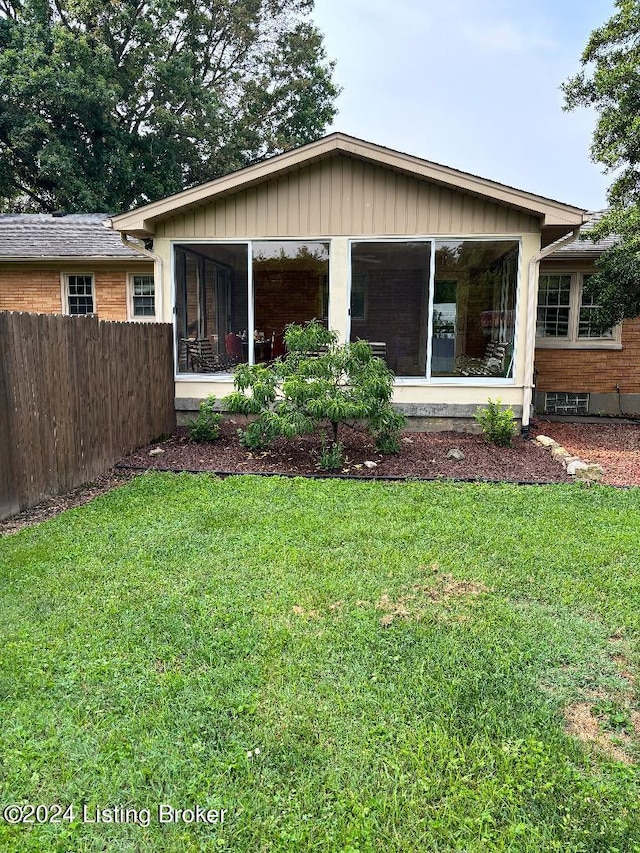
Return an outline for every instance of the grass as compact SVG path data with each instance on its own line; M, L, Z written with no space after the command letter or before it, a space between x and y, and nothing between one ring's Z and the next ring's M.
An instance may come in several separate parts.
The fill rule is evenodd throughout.
M0 712L1 716L0 803L74 804L74 821L12 826L0 820L0 848L4 851L308 851L640 851L638 745L629 722L638 706L636 689L621 675L619 660L636 671L640 615L640 490L409 483L397 484L195 476L147 475L54 520L0 540ZM584 743L566 733L561 710L586 699L602 719L603 738L618 740L619 753ZM227 810L223 825L158 823L157 804ZM96 808L150 808L150 823L82 823L82 804L93 817Z

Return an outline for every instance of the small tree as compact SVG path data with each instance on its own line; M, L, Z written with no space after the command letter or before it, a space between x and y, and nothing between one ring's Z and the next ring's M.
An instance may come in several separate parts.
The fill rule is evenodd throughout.
M339 427L363 421L374 436L378 449L383 453L397 452L399 448L398 434L405 421L404 416L396 412L391 405L393 374L382 359L373 356L370 343L363 341L339 345L337 333L313 321L303 326L291 324L285 330L286 355L268 365L239 365L234 377L235 391L224 400L225 407L233 412L258 416L245 429L239 431L241 443L248 448L257 449L265 446L280 436L288 438L318 431L326 423L332 432L332 447L338 450Z

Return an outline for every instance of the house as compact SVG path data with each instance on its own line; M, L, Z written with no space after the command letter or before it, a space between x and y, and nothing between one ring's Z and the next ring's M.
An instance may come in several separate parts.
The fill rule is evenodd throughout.
M538 265L556 241L575 239L584 219L584 210L341 134L334 134L111 219L113 230L153 245L162 320L175 323L175 404L179 413L192 412L206 395L225 396L232 388L232 367L241 359L252 363L270 358L279 346L286 323L320 319L345 339L370 339L396 374L393 402L408 415L463 429L480 405L498 397L512 408L527 429L532 399Z
M96 314L104 320L157 320L160 310L155 293L153 260L140 245L125 245L118 234L103 225L107 214L0 214L0 310L72 314Z
M596 270L595 263L598 257L616 241L614 236L595 243L589 240L574 241L558 249L541 262L538 295L535 365L536 376L535 409L541 413L568 415L624 415L640 413L640 318L628 320L601 335L591 327L590 314L595 306L583 292L583 284ZM593 214L582 230L587 233L604 211Z

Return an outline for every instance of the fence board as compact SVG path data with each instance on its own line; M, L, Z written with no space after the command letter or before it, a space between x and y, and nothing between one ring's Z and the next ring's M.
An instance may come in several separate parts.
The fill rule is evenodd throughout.
M110 468L121 456L175 429L171 325L108 322L88 317L0 312L0 520L37 503L44 498L61 493L92 480Z

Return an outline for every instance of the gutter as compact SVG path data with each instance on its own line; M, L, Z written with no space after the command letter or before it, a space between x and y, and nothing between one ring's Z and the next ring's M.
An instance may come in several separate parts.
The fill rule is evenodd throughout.
M572 231L540 251L530 259L529 264L526 337L525 350L526 354L524 386L523 390L522 435L528 438L534 379L535 337L536 325L536 303L538 287L539 265L540 261L577 238L580 231L580 225Z
M148 249L144 249L139 245L129 240L127 236L126 232L119 232L121 241L126 247L154 262L155 300L156 298L156 316L161 323L163 315L163 260L159 255ZM113 219L108 219L102 223L112 230L116 230L113 226Z

